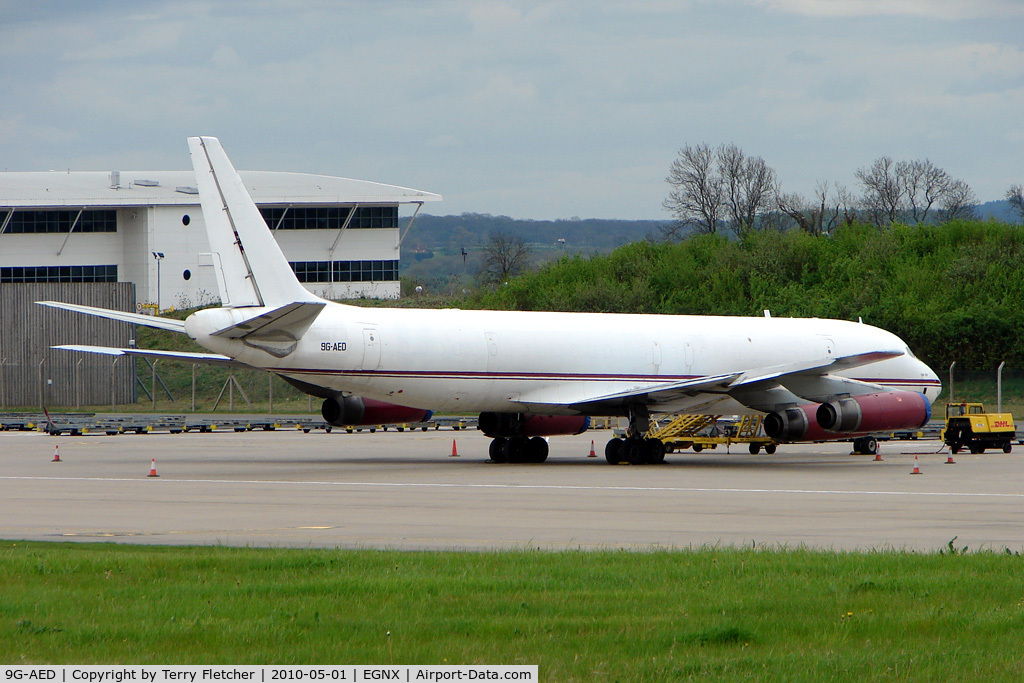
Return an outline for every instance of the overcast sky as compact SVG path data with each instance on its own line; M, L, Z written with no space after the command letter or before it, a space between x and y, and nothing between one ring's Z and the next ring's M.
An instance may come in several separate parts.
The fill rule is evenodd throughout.
M809 195L819 180L838 181L859 192L853 173L884 154L900 160L926 158L970 184L981 201L1001 199L1010 185L1024 179L1024 0L836 0L424 1L146 0L118 1L0 0L0 170L153 170L190 168L185 137L198 134L218 136L238 168L322 173L397 184L444 194L445 202L426 207L430 214L477 212L540 219L579 217L664 219L667 169L683 145L733 143L775 168L784 191Z

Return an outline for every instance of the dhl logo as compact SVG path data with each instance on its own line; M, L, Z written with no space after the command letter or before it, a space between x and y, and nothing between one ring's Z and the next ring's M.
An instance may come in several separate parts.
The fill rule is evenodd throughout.
M1012 426L1010 422L1006 420L997 420L992 422L992 427L1008 427Z

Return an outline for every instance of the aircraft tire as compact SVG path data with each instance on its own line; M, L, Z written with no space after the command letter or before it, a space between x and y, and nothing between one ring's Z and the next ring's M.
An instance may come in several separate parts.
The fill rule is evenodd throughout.
M634 438L629 438L625 440L620 453L620 459L634 465L646 464L646 456L644 444L642 440Z
M533 463L542 463L546 461L549 453L549 446L546 440L538 436L530 439L527 444L526 453L527 454L526 461Z
M613 438L607 442L605 449L605 456L608 463L612 465L618 465L621 461L622 448L624 441L620 438Z
M876 455L878 448L877 440L871 436L866 436L861 439L861 448L860 452L865 455Z
M504 450L506 439L501 437L493 438L489 446L489 456L492 462L497 463L504 463L508 462L507 457Z
M660 464L664 463L666 449L664 443L658 439L647 439L642 442L644 451L645 461L649 464Z

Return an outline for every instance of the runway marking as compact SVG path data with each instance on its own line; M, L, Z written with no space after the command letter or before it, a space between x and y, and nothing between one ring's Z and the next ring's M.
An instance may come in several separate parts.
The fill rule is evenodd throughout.
M162 479L158 481L138 478L20 476L0 476L0 480L42 481L146 482L149 486L165 485L173 483L229 485L233 484L283 486L315 486L357 488L361 487L382 488L492 489L522 490L643 492L712 493L740 493L812 495L846 495L988 498L1004 498L1015 499L1024 498L1024 493L947 492L931 491L877 491L867 490L793 489L724 488L700 487L563 485L557 484L504 484L468 483L365 482L258 480Z

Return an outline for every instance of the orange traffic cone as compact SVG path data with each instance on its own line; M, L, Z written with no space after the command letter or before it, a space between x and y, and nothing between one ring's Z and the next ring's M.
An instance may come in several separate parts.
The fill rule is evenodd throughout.
M596 458L597 456L595 452L595 447L594 442L592 439L589 455L586 457L591 458Z
M875 462L879 462L883 461L882 457L881 456L880 451L876 450L876 452L875 457L873 461Z
M61 462L59 455L59 445L55 445L55 451L54 458L50 461L53 462Z
M954 461L953 456L951 452L947 457L947 461L943 464L956 464L955 459Z
M457 450L456 444L456 440L454 439L453 438L452 451L450 457L459 457Z
M918 461L918 456L916 455L915 454L914 467L911 473L912 475L921 474L923 474L922 473L919 468Z
M146 476L151 477L159 477L159 476L156 471L155 462L155 457L151 462L151 468L150 473Z

